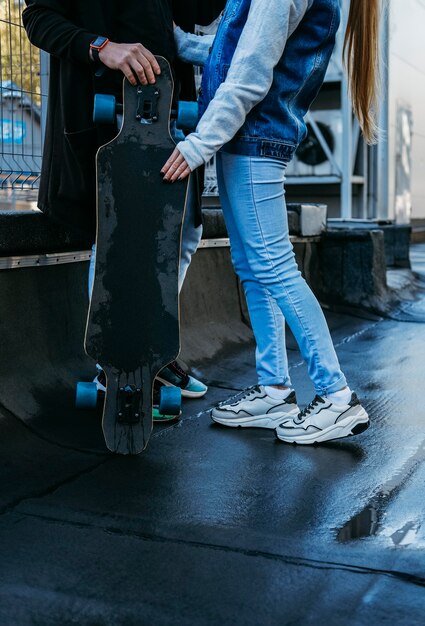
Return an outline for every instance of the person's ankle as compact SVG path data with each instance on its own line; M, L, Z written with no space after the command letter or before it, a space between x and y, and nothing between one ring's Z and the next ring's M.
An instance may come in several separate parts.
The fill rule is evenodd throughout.
M292 388L284 385L272 385L268 386L264 386L265 391L268 396L273 399L278 400L285 400L292 392Z
M326 394L325 398L334 404L348 405L351 399L352 393L351 389L347 386L340 390Z

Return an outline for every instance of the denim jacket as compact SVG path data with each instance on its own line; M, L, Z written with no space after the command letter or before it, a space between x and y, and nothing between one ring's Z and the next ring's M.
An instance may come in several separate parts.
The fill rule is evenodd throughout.
M246 155L272 157L288 162L306 133L305 115L321 87L334 46L340 19L339 0L228 0L209 55L206 59L200 97L200 120L195 131L177 146L192 169L209 160L217 150ZM185 48L181 31L176 36L177 48Z

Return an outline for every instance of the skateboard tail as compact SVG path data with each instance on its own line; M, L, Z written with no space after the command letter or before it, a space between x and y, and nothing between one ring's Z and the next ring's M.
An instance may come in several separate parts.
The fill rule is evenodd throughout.
M152 389L153 379L150 366L145 365L132 372L126 373L113 368L105 368L107 383L102 425L106 443L109 450L115 453L134 455L138 454L146 448L152 431Z

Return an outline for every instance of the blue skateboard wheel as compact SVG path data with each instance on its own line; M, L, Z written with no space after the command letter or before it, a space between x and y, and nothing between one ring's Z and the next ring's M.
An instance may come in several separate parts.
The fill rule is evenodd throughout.
M190 130L195 130L198 120L198 102L193 102L181 101L178 106L177 127L181 129Z
M93 120L95 124L114 124L116 119L116 98L112 95L100 94L96 94L94 99Z
M160 394L159 413L166 415L179 415L181 411L181 389L177 387L169 387L163 386L160 390Z
M97 395L98 397L97 387L96 383L90 382L78 382L76 390L76 407L80 409L92 409L96 408L97 404Z

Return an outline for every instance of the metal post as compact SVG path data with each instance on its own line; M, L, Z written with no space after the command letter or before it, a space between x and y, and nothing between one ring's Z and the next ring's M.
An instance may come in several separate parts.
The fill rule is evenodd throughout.
M343 128L342 159L341 205L341 217L347 219L352 218L352 186L353 164L352 155L353 151L352 130L352 107L348 92L348 86L346 77L344 76L341 81L341 100L342 106Z
M389 219L391 210L389 204L389 94L389 49L390 15L390 6L383 9L381 25L380 45L381 53L381 79L382 91L380 95L380 106L378 116L378 120L379 126L382 131L382 136L376 148L377 155L376 190L376 217L383 219Z
M340 85L341 89L341 103L343 126L342 159L341 203L341 217L347 219L352 218L352 199L353 151L353 134L352 107L348 91L348 82L345 72L343 72ZM341 9L342 13L342 26L344 30L348 20L348 3L342 3Z

